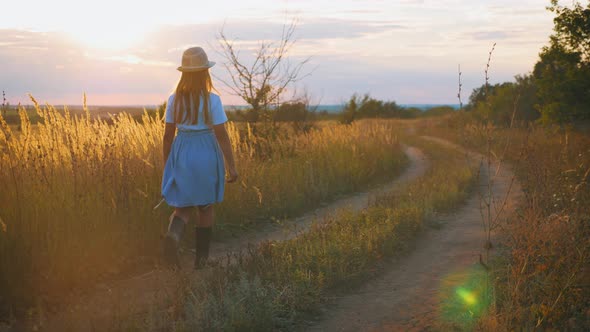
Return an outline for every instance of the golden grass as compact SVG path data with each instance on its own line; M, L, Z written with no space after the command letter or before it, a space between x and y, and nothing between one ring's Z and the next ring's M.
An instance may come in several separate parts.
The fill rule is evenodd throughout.
M512 165L523 189L524 199L516 215L507 223L499 225L499 234L503 238L504 254L498 257L492 272L495 282L494 303L489 314L480 321L480 328L484 330L584 330L590 325L590 296L588 260L590 256L590 137L568 129L530 125L526 128L504 129L471 121L467 116L459 115L442 120L435 120L425 124L423 130L432 135L442 136L462 144L471 149L482 150L490 139L493 157L504 159Z
M42 121L32 126L24 109L20 110L20 131L16 132L0 117L0 217L0 289L5 297L0 299L0 305L33 305L32 301L43 301L65 289L71 289L152 263L160 247L160 236L167 224L170 208L151 209L160 199L160 184L163 165L161 154L163 122L144 113L140 123L125 113L112 116L110 120L91 119L89 111L82 117L71 116L67 110L60 112L53 107L35 105L36 110ZM307 133L297 133L284 126L275 127L261 135L262 129L229 123L227 127L234 145L241 183L227 187L225 201L216 208L218 231L234 231L259 222L298 214L340 194L357 190L371 183L393 177L400 172L407 160L400 147L396 134L397 123L390 121L362 121L349 126L323 123Z

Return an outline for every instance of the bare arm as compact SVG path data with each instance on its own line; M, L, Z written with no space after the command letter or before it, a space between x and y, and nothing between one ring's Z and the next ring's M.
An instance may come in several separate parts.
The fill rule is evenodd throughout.
M176 124L172 123L166 123L165 126L165 130L163 140L163 153L164 163L166 163L168 159L170 153L172 142L173 142L176 130Z
M231 143L227 132L224 124L219 125L214 125L213 127L216 138L218 142L223 153L228 170L229 176L226 182L236 182L238 175L235 165L233 153Z

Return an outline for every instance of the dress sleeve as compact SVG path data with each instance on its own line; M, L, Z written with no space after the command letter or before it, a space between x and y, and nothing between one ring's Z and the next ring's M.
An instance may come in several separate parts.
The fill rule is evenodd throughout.
M174 94L168 98L168 99L165 112L165 122L168 123L175 123L174 118Z
M228 119L224 110L221 100L219 96L214 94L210 94L211 105L212 123L213 125L217 125L222 124L228 121Z

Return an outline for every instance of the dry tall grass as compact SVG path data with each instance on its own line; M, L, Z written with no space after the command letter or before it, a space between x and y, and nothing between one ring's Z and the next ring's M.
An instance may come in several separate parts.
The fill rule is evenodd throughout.
M510 223L499 225L505 251L494 265L496 303L489 315L482 320L480 327L485 330L583 330L590 325L590 271L587 266L590 252L590 137L567 129L530 126L526 128L505 129L495 128L491 137L493 154L497 156L504 155L514 168L523 187L525 199L518 214ZM428 127L428 132L449 138L475 150L486 146L487 130L464 116L458 116Z
M126 114L117 114L108 121L92 119L88 111L84 117L72 117L67 110L59 111L50 105L42 106L36 104L35 108L42 120L38 125L30 125L25 109L20 110L20 131L14 131L0 118L0 228L0 305L34 305L33 301L44 302L63 291L116 275L153 262L160 246L160 235L166 225L170 208L151 209L160 200L160 184L163 165L161 154L163 122L144 113L141 124ZM217 209L218 231L234 231L263 220L293 215L314 207L336 195L365 187L369 183L392 177L400 171L407 161L397 141L394 122L362 121L349 126L324 124L306 133L295 133L286 126L276 128L272 136L255 135L253 128L229 123L228 128L234 147L242 180L240 184L227 187L225 200Z

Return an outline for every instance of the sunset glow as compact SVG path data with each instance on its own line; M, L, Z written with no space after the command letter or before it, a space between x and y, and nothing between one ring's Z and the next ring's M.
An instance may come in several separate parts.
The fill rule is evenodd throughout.
M95 48L105 50L120 50L129 48L133 46L137 46L146 35L147 28L145 26L131 25L118 25L106 23L98 26L94 25L84 25L68 30L67 34L72 37L77 42L86 47Z
M409 0L392 2L370 1L342 1L336 7L332 1L283 1L270 3L258 0L241 2L222 0L206 4L184 1L155 4L132 1L106 1L80 4L59 0L54 2L17 1L6 4L8 14L0 22L0 69L3 85L12 104L28 101L27 92L44 101L79 104L83 93L88 93L90 103L106 101L109 95L128 96L105 102L140 105L157 104L164 100L178 77L176 70L182 52L186 47L200 45L208 49L211 59L219 64L223 62L216 51L219 46L216 37L222 26L245 55L262 40L277 40L284 23L296 17L299 22L296 33L297 42L291 53L292 62L311 57L310 67L314 74L301 81L298 88L313 91L314 98L326 104L338 104L354 93L370 93L377 98L405 103L457 103L457 65L461 63L465 99L474 87L481 85L487 54L494 41L498 44L492 63L491 82L511 80L514 75L528 73L537 59L540 48L547 43L552 24L551 15L545 10L546 0L527 0L516 3L502 0L497 2L456 0L436 1ZM217 81L216 85L223 93L223 100L229 104L244 104ZM229 78L221 65L212 68L214 76ZM145 95L158 96L147 99L137 99Z

